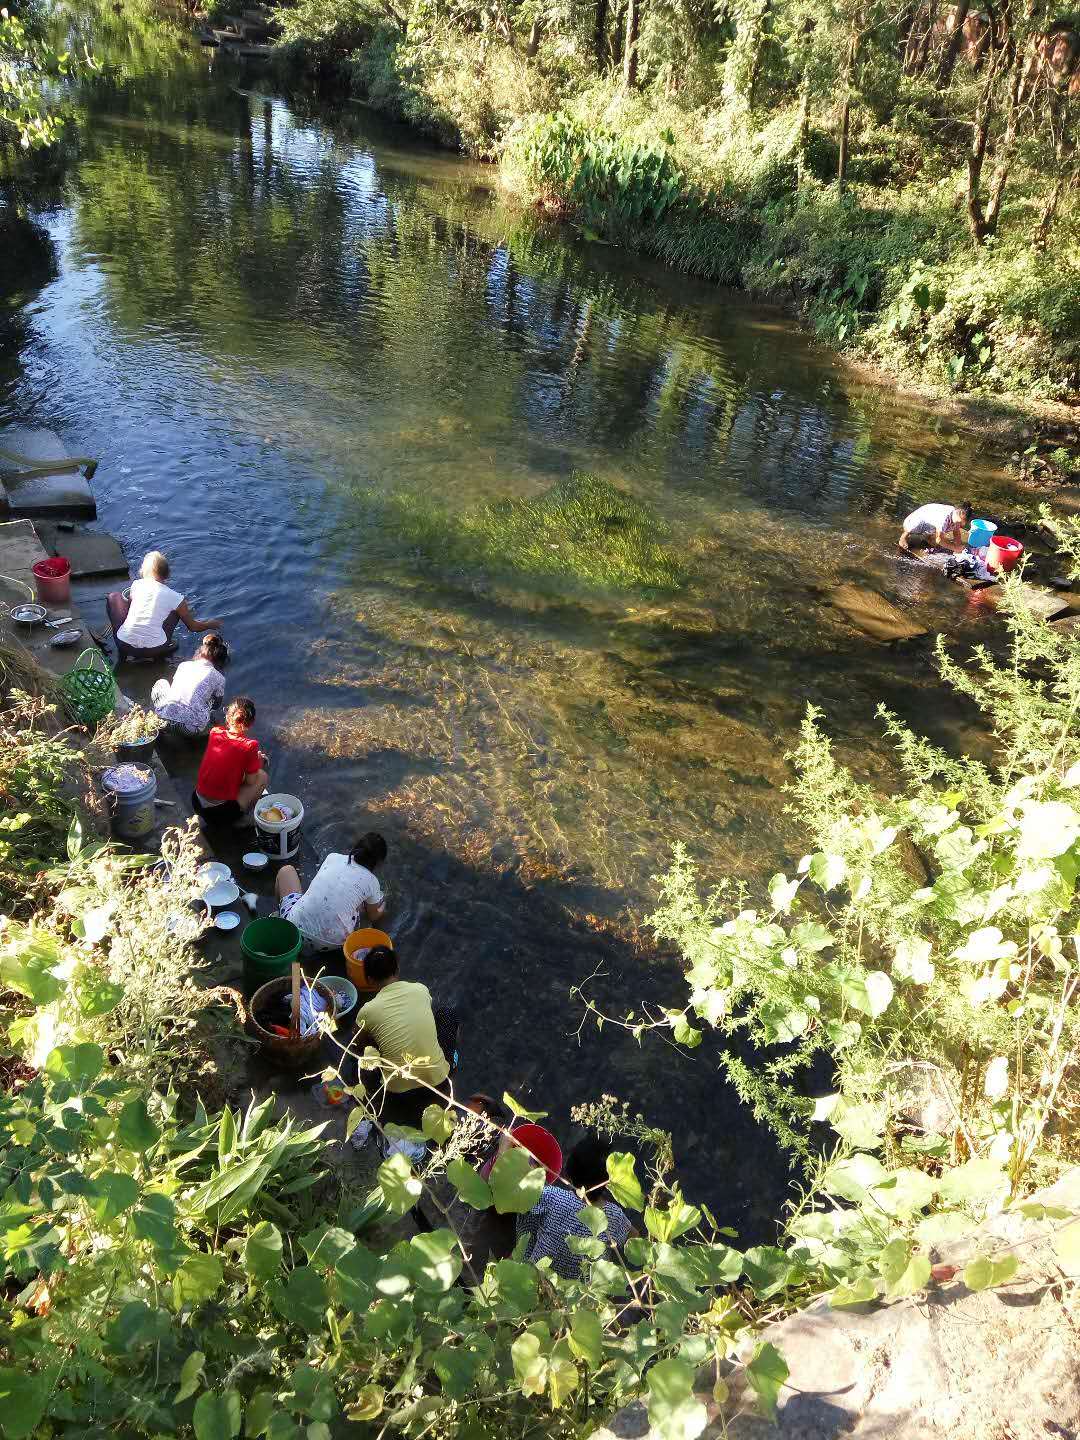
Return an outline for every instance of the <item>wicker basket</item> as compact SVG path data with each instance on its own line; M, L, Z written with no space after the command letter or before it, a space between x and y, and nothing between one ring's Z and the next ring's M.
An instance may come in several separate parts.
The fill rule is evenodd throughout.
M82 652L69 672L59 682L68 708L79 722L88 727L97 724L115 709L117 692L113 674L100 652L91 647ZM90 661L84 664L88 656Z
M276 994L290 990L292 982L289 975L268 982L254 992L248 1006L248 1029L261 1042L266 1056L284 1068L299 1069L315 1062L321 1047L323 1036L322 1029L317 1029L313 1035L305 1037L279 1036L264 1028L256 1019L256 1012ZM308 981L304 981L328 1001L328 1014L332 1019L336 1012L335 999L332 991L320 981Z

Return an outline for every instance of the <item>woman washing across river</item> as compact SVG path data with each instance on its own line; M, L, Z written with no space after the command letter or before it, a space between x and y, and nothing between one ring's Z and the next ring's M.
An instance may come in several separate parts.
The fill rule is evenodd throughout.
M202 632L219 628L220 619L198 620L192 613L184 596L166 585L171 569L164 554L153 551L144 556L139 578L132 582L129 601L120 592L112 592L106 596L106 609L121 660L157 659L172 652L176 643L172 637L178 620L191 632Z
M158 716L169 724L170 728L189 737L205 736L210 727L212 709L224 700L225 682L222 672L229 659L228 647L219 635L211 633L204 636L199 650L195 657L179 664L171 680L161 679L155 683L151 692L151 701Z
M278 914L297 926L305 940L318 948L340 950L346 937L356 929L379 924L386 910L382 888L374 873L387 854L387 843L379 833L369 832L359 840L348 854L332 853L327 856L305 892L297 871L292 865L282 865L278 872L275 885L279 906Z

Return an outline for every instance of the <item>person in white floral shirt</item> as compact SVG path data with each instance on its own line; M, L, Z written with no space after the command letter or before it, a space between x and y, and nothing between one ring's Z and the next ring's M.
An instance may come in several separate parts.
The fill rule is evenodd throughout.
M212 709L224 700L225 682L222 670L228 662L229 654L227 645L217 633L205 634L196 656L178 666L171 681L163 679L155 683L151 693L151 701L157 715L171 726L191 737L205 735L210 727Z

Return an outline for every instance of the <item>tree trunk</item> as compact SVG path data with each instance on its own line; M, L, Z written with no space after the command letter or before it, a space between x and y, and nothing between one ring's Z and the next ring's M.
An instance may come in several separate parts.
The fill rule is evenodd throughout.
M594 51L595 63L598 71L605 70L610 62L610 51L607 32L609 11L609 0L596 0L594 27Z
M623 71L624 87L629 90L636 88L638 76L638 45L640 30L641 8L641 0L628 0Z
M1033 247L1040 252L1046 249L1049 234L1056 215L1059 202L1066 184L1065 177L1061 175L1056 182L1047 200L1033 236Z
M809 41L813 22L808 20L803 23L802 34L803 54L797 141L797 189L801 190L805 179L809 135L810 99Z
M980 190L993 106L993 79L992 75L981 91L973 126L972 140L967 159L967 185L966 200L970 233L976 246L980 245L986 233Z
M1018 128L1024 67L1022 51L1018 50L1013 66L1009 92L1009 106L1005 132L997 149L997 162L991 185L985 219L986 223L985 235L993 235L997 233L1002 201L1011 169Z
M753 39L753 57L750 71L747 96L748 107L752 112L755 106L756 91L760 76L765 42L764 28L771 9L771 0L764 0L759 6L754 22L755 28Z
M859 35L853 20L847 51L844 78L844 95L842 108L837 177L838 197L843 198L846 178L849 150L851 103L854 69L857 55Z
M955 23L953 32L947 43L940 62L937 79L938 89L944 89L949 85L954 67L964 40L964 28L970 8L970 0L958 0L953 8L955 12Z
M544 28L543 19L539 17L533 20L525 51L526 58L534 58L538 51Z

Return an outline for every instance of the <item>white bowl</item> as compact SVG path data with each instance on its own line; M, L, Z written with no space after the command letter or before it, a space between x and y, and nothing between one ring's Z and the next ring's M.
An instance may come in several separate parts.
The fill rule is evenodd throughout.
M217 861L210 861L200 865L196 873L196 878L205 886L221 881L232 881L232 870L227 864Z
M235 929L241 924L241 918L235 911L225 910L216 915L214 922L216 928L223 931L230 931Z
M42 622L46 619L47 611L45 607L34 603L20 603L11 608L10 613L12 619L22 624L29 626Z
M245 869L254 872L260 872L266 869L270 859L263 851L252 851L245 853L242 857L242 863Z
M218 880L202 892L202 899L215 912L232 905L239 897L239 887L231 880Z

